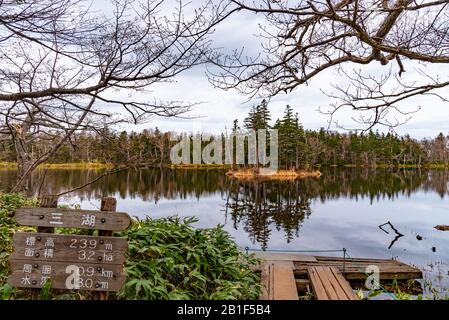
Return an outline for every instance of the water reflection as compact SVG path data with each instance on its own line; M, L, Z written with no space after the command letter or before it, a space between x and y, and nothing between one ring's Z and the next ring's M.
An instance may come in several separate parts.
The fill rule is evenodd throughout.
M311 205L313 201L323 203L327 201L343 198L353 200L369 199L371 205L374 201L389 200L404 196L408 197L419 191L436 193L442 198L448 195L448 171L440 170L431 171L425 170L347 169L331 168L324 171L321 178L290 181L270 181L266 182L250 181L239 181L227 178L221 170L172 170L154 169L122 171L104 178L83 189L74 191L71 195L83 202L96 200L104 196L114 196L123 199L135 199L156 204L162 199L169 200L202 199L218 195L223 201L227 219L231 218L234 229L242 228L253 244L259 243L262 248L267 248L273 231L283 232L286 244L298 237L305 219L309 218L312 213ZM28 182L28 192L30 196L36 195L39 189L43 194L55 194L78 187L98 177L103 172L98 170L38 170ZM10 188L15 177L15 170L2 170L0 174L0 190ZM138 212L130 212L138 215Z
M298 181L275 181L262 183L257 181L243 182L231 180L228 186L228 191L226 201L226 213L230 213L236 230L239 224L244 223L244 229L253 241L260 243L263 249L267 248L271 232L269 226L274 225L277 231L284 230L286 240L288 244L293 238L298 237L300 228L304 219L309 217L311 213L310 204L312 200L302 187Z
M420 189L427 192L435 192L442 198L449 194L448 179L448 170L402 170L372 169L346 169L333 168L325 170L322 178L299 180L293 183L264 182L263 184L273 189L269 196L276 198L275 192L279 192L288 197L290 191L294 197L298 187L301 191L301 196L318 199L324 201L341 197L347 197L354 199L369 197L371 201L382 198L392 199L400 195L410 195ZM181 170L159 169L122 171L106 177L86 188L74 192L79 196L88 197L119 192L121 197L132 197L138 195L146 200L157 201L161 198L170 199L192 197L200 198L202 196L218 192L236 191L237 184L233 183L219 170ZM37 170L28 181L29 195L35 195L39 187L43 188L42 193L57 193L74 188L98 177L103 172L100 170ZM0 190L6 190L12 186L16 174L15 170L0 170ZM259 189L261 183L246 183L246 188L237 188L242 192ZM44 186L40 186L41 180L45 176Z

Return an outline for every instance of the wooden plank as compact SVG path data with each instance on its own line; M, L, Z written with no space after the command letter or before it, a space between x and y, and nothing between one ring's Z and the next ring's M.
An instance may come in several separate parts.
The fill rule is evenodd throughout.
M332 284L332 279L329 278L325 267L315 267L316 273L317 275L320 279L322 283L327 295L330 300L338 300L338 297Z
M270 292L272 291L271 287L271 283L270 279L271 275L270 270L271 272L270 264L264 263L261 267L261 276L262 292L260 298L260 300L270 300Z
M356 297L349 284L338 270L339 269L332 267L318 266L316 267L309 267L308 270L309 276L311 283L313 289L317 300L356 300Z
M268 299L270 300L274 300L275 295L274 294L274 266L273 264L269 264L268 267L268 276L269 274L268 283L269 284L268 291Z
M329 298L321 280L318 275L316 270L314 266L308 269L308 271L309 277L313 291L317 300L329 300Z
M396 279L401 280L414 279L418 279L422 278L422 274L421 270L403 263L396 260L388 259L346 259L344 269L343 266L343 258L325 257L316 256L318 262L315 263L311 262L295 262L295 267L294 272L297 277L302 277L308 274L307 267L318 266L332 266L338 268L344 275L347 280L361 280L366 279L367 275L365 273L366 267L373 264L378 266L380 271L380 280L389 280Z
M393 279L402 280L418 279L422 278L422 272L413 272L413 273L402 271L395 272L380 272L380 280L395 280ZM347 280L364 280L368 277L364 272L358 271L352 272L343 272L344 275ZM296 277L302 277L307 275L307 268L302 268L300 269L294 269L294 273Z
M15 216L18 223L22 225L45 227L63 227L87 229L110 230L116 231L125 230L129 226L131 219L127 213L119 212L107 212L88 210L62 209L60 208L34 208L24 207L19 209L15 212Z
M381 272L380 275L380 280L393 280L395 279L400 280L421 279L422 277L422 272L411 273L409 272L403 272L400 271L396 272L391 272L393 273L387 272ZM365 280L368 276L364 273L352 273L346 274L345 272L345 278L349 280Z
M295 279L296 285L298 291L307 291L310 285L310 280L308 279Z
M348 300L357 300L356 296L350 285L343 276L340 271L336 268L330 267L330 270L339 284L339 285L344 292L345 295Z
M115 198L111 197L103 197L101 200L101 211L105 211L110 213L108 214L113 214L113 212L116 212L116 208L117 202ZM94 299L99 300L106 300L108 299L108 295L107 291L102 291L100 292L95 292L93 296ZM99 233L100 236L111 236L113 235L111 230L110 229L108 230L100 230Z
M272 264L273 272L273 300L299 300L296 284L293 272L293 263L287 264L288 263L277 264Z
M333 267L323 267L325 273L330 282L337 297L336 299L339 300L348 300L348 298L345 292L341 286L340 283L339 279L337 279L335 275L332 271ZM344 278L342 280L346 281Z
M289 261L308 262L317 262L316 258L314 256L286 253L259 252L255 252L257 253L254 253L256 257L263 260L272 261Z
M388 259L380 258L369 258L357 257L353 257L349 258L349 257L344 258L339 256L315 256L319 261L324 260L343 261L343 260L348 261L367 261L371 262L376 261L380 262L381 261L398 261L390 258Z
M84 262L102 264L123 264L125 259L124 255L128 246L126 239L117 237L104 237L42 233L16 232L13 237L14 243L14 251L10 259L34 260L39 261L59 261L64 262L71 261L75 263L80 262Z
M11 275L8 279L8 284L15 287L34 288L42 288L47 281L51 281L51 288L59 289L82 290L105 291L118 291L123 286L126 277L122 265L105 265L67 262L46 262L35 260L11 260L11 264L13 271Z

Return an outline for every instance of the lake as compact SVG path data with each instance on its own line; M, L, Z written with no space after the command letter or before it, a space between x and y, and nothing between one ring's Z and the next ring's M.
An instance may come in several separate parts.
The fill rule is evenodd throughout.
M212 227L221 224L235 239L240 247L255 250L340 250L345 247L350 257L383 258L396 257L401 261L415 265L423 270L426 278L436 289L449 288L449 231L438 231L433 226L449 224L449 174L444 170L354 169L325 168L321 177L294 181L240 182L226 177L223 170L181 170L159 169L132 170L108 176L84 189L76 191L60 199L61 204L80 205L84 209L99 209L101 196L112 196L118 199L117 210L142 218L147 215L153 218L172 216L195 216L200 220L194 225L199 228ZM102 171L90 170L52 170L38 170L29 181L29 195L35 195L39 187L43 193L55 194L74 188L98 177ZM16 174L15 170L0 170L0 190L4 190L12 184ZM404 236L398 237L390 225L383 226L384 232L379 226L389 222ZM341 251L314 254L342 256ZM39 181L44 175L45 179L42 186Z

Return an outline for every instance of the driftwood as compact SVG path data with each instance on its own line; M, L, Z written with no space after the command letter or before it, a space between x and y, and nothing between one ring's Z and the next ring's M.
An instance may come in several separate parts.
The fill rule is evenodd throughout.
M434 227L436 229L442 231L449 231L449 225L438 225Z
M393 225L390 221L387 221L387 222L378 226L381 230L388 234L390 233L381 227L386 225L390 225L391 229L396 233L396 237L393 239L388 248L388 249L392 249L391 248L398 239L404 236L404 235L399 232Z

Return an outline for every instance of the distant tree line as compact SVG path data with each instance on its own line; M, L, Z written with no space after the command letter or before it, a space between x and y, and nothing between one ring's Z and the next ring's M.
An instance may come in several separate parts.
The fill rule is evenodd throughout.
M392 133L380 133L376 131L370 131L365 133L328 131L323 128L317 131L304 129L300 122L299 116L287 104L283 117L272 122L267 101L263 100L259 105L253 107L239 127L239 121L234 120L232 131L254 129L277 129L279 138L279 163L282 168L305 168L318 165L328 166L333 165L419 165L434 164L447 165L449 161L449 136L441 133L434 138L418 140L413 138L408 135L402 136ZM170 149L177 141L173 132L162 132L157 128L144 130L141 132L117 132L110 130L102 130L92 133L84 132L73 135L54 156L50 162L54 163L77 162L97 162L110 163L116 165L142 165L161 166L170 164ZM10 140L5 135L0 141L0 161L14 162L16 158L14 148ZM36 138L30 149L33 154L38 157L52 147L52 142L43 135ZM208 145L208 141L203 141L202 146Z

